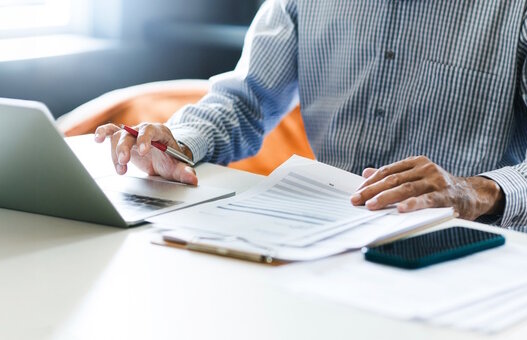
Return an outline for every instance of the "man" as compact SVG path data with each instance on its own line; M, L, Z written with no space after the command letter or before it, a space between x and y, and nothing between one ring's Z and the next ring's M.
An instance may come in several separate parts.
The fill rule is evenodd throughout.
M207 161L225 164L257 153L264 136L299 99L308 137L318 160L356 173L362 173L367 179L351 200L352 204L364 205L375 211L393 203L403 212L430 207L453 206L462 218L492 220L504 227L527 231L527 65L527 25L525 0L450 0L408 1L386 0L269 0L262 6L249 31L241 59L235 71L213 78L211 93L196 105L185 107L166 124L141 124L137 140L113 125L98 127L95 140L99 142L111 135L113 160L118 173L124 174L130 160L146 172L179 181L195 184L197 179L193 170L150 147L150 140L158 140L180 149L197 161Z

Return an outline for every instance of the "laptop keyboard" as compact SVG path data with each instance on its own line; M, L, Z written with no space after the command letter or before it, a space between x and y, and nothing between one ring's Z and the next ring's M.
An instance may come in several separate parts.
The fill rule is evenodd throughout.
M158 210L176 205L183 203L184 202L163 199L120 192L112 192L111 197L112 201L119 206L124 206L125 208L132 209L152 211Z
M149 197L123 193L124 201L131 205L138 206L147 206L151 207L155 209L160 209L165 208L179 204L180 202L168 200L157 198Z

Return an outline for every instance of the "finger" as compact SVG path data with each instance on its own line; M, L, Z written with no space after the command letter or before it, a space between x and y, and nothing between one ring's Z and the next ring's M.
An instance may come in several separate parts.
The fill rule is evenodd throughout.
M100 126L96 129L94 138L97 143L101 143L104 142L105 138L113 136L116 132L120 130L120 128L114 124L106 124L101 126Z
M150 151L152 141L157 141L166 144L170 146L174 146L175 142L171 132L167 127L161 124L147 124L140 126L138 135L137 140L137 144L139 148L139 153L143 155Z
M149 152L151 147L151 143L154 138L159 141L159 136L157 136L159 133L158 129L155 125L151 124L144 124L138 127L139 133L137 139L137 143L140 155L144 155Z
M390 175L378 182L374 183L359 190L352 196L351 201L354 205L360 205L365 204L366 201L370 200L374 197L383 192L390 189L395 188L405 183L412 182L422 179L422 174L415 169L411 169L400 173Z
M137 147L131 149L131 160L133 163L135 165L150 176L154 176L157 175L153 166L152 157L153 156L149 155L143 156L138 153Z
M111 156L117 173L121 175L125 174L127 170L127 166L125 165L120 164L118 158L116 151L117 145L120 139L122 134L125 134L121 131L117 131L119 132L114 133L111 138Z
M406 212L410 212L424 209L429 208L437 208L446 206L447 201L444 195L438 192L432 192L416 197L410 198L398 204L397 207L398 211L402 213Z
M168 164L161 162L153 162L155 172L164 178L175 181L189 184L193 185L197 185L198 181L196 174L194 169L188 166L182 162L172 159L167 159Z
M359 190L363 188L379 181L391 175L398 173L403 172L410 169L414 167L420 162L423 157L411 157L404 160L390 164L391 165L384 166L379 169L364 182L362 184L358 189Z
M413 197L417 197L427 193L432 192L434 188L429 181L425 180L419 180L417 181L404 183L396 187L382 192L365 203L366 207L371 210L378 210L386 207L393 204L401 202L409 198Z
M120 133L120 137L116 146L115 153L119 164L126 165L130 161L131 155L132 146L136 145L136 140L133 136L125 132Z
M145 124L145 125L139 127L138 131L139 131L138 137L137 138L137 142L139 153L140 155L144 155L149 152L151 147L151 143L156 134L157 130L153 125L149 124Z
M372 176L377 170L378 169L372 168L367 168L363 170L362 176L366 178L368 178Z
M180 172L180 177L179 181L183 183L190 184L196 186L198 183L198 179L195 171L192 167L184 165L183 163L179 163L185 166L182 172Z

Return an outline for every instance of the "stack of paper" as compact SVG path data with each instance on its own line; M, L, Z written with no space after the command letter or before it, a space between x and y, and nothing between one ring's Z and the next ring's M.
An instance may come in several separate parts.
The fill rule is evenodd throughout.
M423 321L438 325L488 333L498 332L527 318L527 249L514 245L507 245L452 261L417 270L408 270L367 262L361 253L357 252L312 263L293 264L281 269L281 284L297 293L322 296L336 302L400 319Z
M363 207L354 207L350 202L350 197L364 180L364 178L318 162L300 157L294 156L271 174L257 186L238 196L225 200L203 205L191 211L163 215L149 220L159 227L173 229L164 235L165 240L172 240L203 244L209 247L221 247L245 252L260 253L272 258L289 261L301 261L317 259L359 248L372 242L392 237L452 216L452 209L431 209L410 214L398 214L394 208L373 212Z

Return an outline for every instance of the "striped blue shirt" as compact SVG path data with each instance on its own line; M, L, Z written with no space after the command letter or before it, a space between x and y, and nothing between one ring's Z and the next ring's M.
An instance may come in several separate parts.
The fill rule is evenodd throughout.
M196 159L224 164L255 154L261 146L264 135L273 129L287 112L299 102L309 140L318 160L358 174L366 167L387 165L413 155L424 155L457 176L484 175L496 181L504 191L506 199L505 211L497 223L504 227L527 232L527 31L526 0L437 0L415 1L378 0L268 0L258 13L247 35L242 57L234 71L212 78L212 90L203 100L178 112L168 123L175 137L190 148Z

